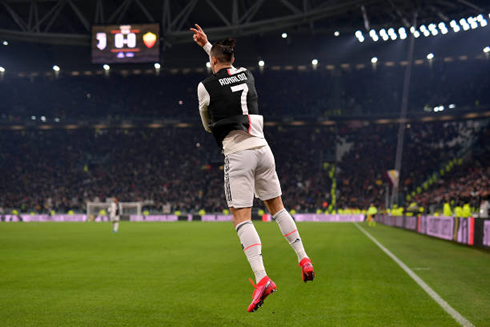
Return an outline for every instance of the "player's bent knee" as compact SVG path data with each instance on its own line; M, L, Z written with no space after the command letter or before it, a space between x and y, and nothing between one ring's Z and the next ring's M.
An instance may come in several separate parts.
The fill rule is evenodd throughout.
M274 215L283 209L284 209L284 204L283 204L281 196L279 196L272 199L266 200L263 202L265 203L268 210L271 215Z
M245 221L251 220L251 215L252 207L240 208L229 207L231 212L233 216L233 220L234 226L236 226L241 223Z

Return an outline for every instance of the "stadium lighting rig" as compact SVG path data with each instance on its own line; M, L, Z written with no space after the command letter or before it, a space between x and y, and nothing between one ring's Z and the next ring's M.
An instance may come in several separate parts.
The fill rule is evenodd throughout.
M461 18L459 21L451 20L448 27L445 22L423 24L416 28L415 26L411 26L409 30L412 35L416 38L421 36L428 37L448 34L451 28L454 33L457 33L462 30L465 31L477 29L478 27L483 28L489 25L483 14L480 14L475 17L471 16L466 18ZM398 39L404 40L408 38L408 34L405 27L400 27L397 32L393 27L386 28L388 29L382 28L378 30L372 28L369 32L369 35L372 41L377 42L380 38L384 41L392 40L394 41ZM365 37L360 29L355 32L356 39L361 43L365 41Z
M281 36L284 40L285 39L288 37L288 34L284 32L284 34L283 32Z
M59 72L60 71L60 67L57 65L53 65L52 69L56 72Z
M265 62L262 60L261 59L258 63L259 68L260 67L264 67L265 66Z
M103 68L105 71L109 71L110 70L110 66L107 64L105 64L104 63Z
M154 63L154 68L156 69L160 69L161 67L162 66L158 63Z
M5 68L1 66L0 67L0 73L4 73L5 72Z

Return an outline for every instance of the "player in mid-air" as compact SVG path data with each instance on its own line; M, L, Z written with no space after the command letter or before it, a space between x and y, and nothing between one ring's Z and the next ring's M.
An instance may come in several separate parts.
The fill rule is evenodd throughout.
M248 311L253 312L262 306L266 297L277 290L276 284L267 276L262 259L260 238L251 220L251 216L254 194L265 203L272 217L278 224L281 231L297 255L304 282L311 281L315 278L314 268L304 249L295 221L284 207L281 196L282 194L276 170L274 157L263 133L263 118L259 113L254 78L250 71L245 68L237 68L233 67L235 40L227 39L211 45L201 27L197 24L192 28L194 41L203 48L209 56L213 75L198 84L199 109L204 129L213 134L225 157L224 178L224 186L227 203L233 216L233 222L245 254L255 275L256 285L251 281L255 288Z
M113 227L113 233L117 233L118 231L120 216L120 207L117 198L113 197L113 201L108 209L110 215L110 219L112 223Z

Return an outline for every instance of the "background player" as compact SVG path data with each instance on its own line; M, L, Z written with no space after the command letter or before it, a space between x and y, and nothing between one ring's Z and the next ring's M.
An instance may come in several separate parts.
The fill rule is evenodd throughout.
M196 24L196 28L191 28L195 42L203 48L209 56L213 75L198 84L199 109L204 129L213 134L225 157L224 184L227 203L233 215L233 222L247 258L255 275L256 283L252 302L247 309L250 313L261 307L266 297L276 290L276 284L267 276L262 259L260 238L251 220L251 216L254 194L264 202L273 218L278 224L281 231L297 255L304 282L313 280L315 276L314 269L305 251L295 222L283 205L280 185L275 168L274 156L263 134L263 117L259 114L256 89L253 75L246 68L233 68L235 40L228 39L211 45L201 27Z
M112 223L113 227L113 233L117 233L118 231L120 216L120 209L117 198L114 197L110 207L109 206L108 210L110 214L110 219Z

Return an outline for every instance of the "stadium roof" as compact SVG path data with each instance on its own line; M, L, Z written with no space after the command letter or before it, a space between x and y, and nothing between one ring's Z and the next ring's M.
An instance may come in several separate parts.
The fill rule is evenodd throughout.
M332 0L328 1L308 0L201 0L178 1L174 0L0 0L0 39L53 44L74 45L89 45L91 25L98 24L138 23L156 22L161 23L163 46L168 48L174 44L190 42L188 28L196 22L206 27L207 33L214 38L233 36L262 35L273 32L303 33L309 35L332 33L336 31L352 33L356 30L369 30L373 28L411 26L414 13L417 13L417 23L424 24L446 22L464 17L490 13L490 3L484 0L420 0L414 1L392 0Z

